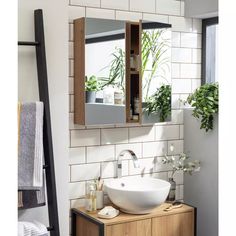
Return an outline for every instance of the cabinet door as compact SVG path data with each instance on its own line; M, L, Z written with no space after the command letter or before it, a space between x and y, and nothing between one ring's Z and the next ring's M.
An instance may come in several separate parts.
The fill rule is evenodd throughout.
M99 226L93 223L82 217L78 216L76 218L76 230L74 235L72 236L99 236Z
M106 227L106 236L151 236L151 219L146 219L148 220L143 220L126 223L109 226Z
M188 212L184 213L153 218L152 221L152 236L194 236L194 216L193 212Z

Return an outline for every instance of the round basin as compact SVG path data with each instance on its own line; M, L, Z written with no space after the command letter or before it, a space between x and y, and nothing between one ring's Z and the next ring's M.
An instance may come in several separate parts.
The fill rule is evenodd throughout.
M115 205L119 207L121 211L132 214L147 214L151 212L155 208L161 204L165 201L168 195L170 187L170 183L164 180L154 178L146 177L143 178L139 177L125 177L123 178L113 179L105 184L105 189L107 192L110 199Z

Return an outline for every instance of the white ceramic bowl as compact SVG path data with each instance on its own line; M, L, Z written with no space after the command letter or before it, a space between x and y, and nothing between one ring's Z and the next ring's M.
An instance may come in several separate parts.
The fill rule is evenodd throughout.
M109 181L105 184L105 189L110 199L115 205L119 207L121 211L132 214L146 214L151 212L155 208L161 204L165 201L168 195L170 187L170 183L164 180L154 178L146 177L143 178L139 177L123 177L125 178L120 178Z

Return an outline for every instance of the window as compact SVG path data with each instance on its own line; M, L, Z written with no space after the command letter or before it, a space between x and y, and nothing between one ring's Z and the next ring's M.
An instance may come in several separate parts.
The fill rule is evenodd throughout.
M218 81L218 29L218 17L213 17L215 18L210 18L202 20L202 84L209 83L213 83Z

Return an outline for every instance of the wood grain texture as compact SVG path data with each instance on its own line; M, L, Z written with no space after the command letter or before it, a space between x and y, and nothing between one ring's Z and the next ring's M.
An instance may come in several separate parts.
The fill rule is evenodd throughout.
M74 123L76 124L85 125L85 18L81 18L74 20Z
M139 24L139 122L141 125L142 121L142 22L140 19Z
M99 229L98 225L95 224L83 218L84 217L77 216L76 219L76 236L99 236Z
M151 219L145 219L147 220L143 220L126 223L109 226L106 227L106 236L151 236Z
M194 208L184 204L181 208L178 208L171 211L163 211L171 204L165 203L164 203L158 207L151 212L151 213L143 215L134 215L121 212L120 212L119 216L116 217L112 219L102 219L97 217L97 212L93 213L90 213L85 210L85 208L81 208L75 209L74 210L80 211L83 213L88 215L94 219L106 225L106 226L116 224L118 224L142 220L153 218L161 216L167 216L172 215L189 212L190 213L194 215Z
M125 31L125 52L126 70L126 74L125 78L126 84L126 100L125 98L126 106L126 122L129 123L131 119L130 118L130 102L131 104L130 97L130 59L131 41L131 25L128 21L126 24Z
M190 212L186 212L186 213L177 214L152 218L152 235L155 236L194 236L194 214Z

